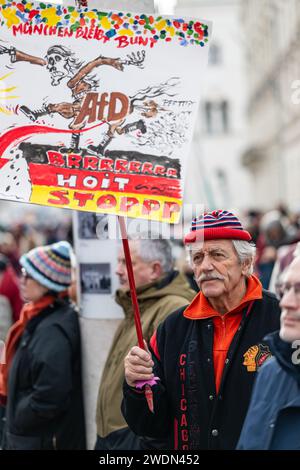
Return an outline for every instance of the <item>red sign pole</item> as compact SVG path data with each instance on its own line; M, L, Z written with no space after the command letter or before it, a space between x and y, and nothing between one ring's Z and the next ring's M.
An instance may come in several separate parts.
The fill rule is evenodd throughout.
M143 339L143 337L140 316L140 312L137 298L136 289L133 271L130 251L127 233L126 228L125 220L123 216L118 216L122 241L124 252L126 265L128 276L129 283L132 302L133 304L135 325L137 334L138 344L140 348L145 349Z
M118 216L119 223L121 234L128 276L129 284L134 313L134 318L137 336L138 344L141 349L145 349L141 324L140 316L140 312L138 302L134 277L130 252L128 238L126 228L125 220L123 216ZM153 399L153 394L149 383L145 383L144 382L142 386L141 383L137 383L137 389L144 385L145 395L149 409L152 413L154 412Z

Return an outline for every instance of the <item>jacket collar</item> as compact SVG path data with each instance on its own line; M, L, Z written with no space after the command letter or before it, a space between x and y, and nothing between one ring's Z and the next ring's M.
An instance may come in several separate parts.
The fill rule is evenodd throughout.
M179 272L174 270L173 271L155 281L139 287L136 290L137 295L140 307L142 302L147 299L147 295L151 290L155 291L163 289L167 286L178 276ZM119 288L116 292L115 300L124 310L125 317L132 316L133 314L133 310L131 298L130 291L129 289L125 290ZM140 308L140 313L143 314L143 308Z
M215 311L207 299L202 292L199 292L189 306L188 306L183 313L184 317L194 320L202 319L206 319L221 315L219 312ZM252 275L247 280L247 288L246 293L244 297L240 303L234 309L230 311L225 314L226 315L234 314L239 312L250 302L262 298L262 286L259 280L256 276Z
M286 342L281 339L279 335L279 330L266 336L264 340L269 346L272 353L283 370L285 370L289 375L293 376L300 386L300 364L294 364L292 361L292 356L295 351L291 344Z

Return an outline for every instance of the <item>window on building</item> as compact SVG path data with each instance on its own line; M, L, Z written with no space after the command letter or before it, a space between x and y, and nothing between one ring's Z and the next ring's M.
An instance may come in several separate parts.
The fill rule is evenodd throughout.
M216 102L211 101L207 101L204 105L205 124L206 130L209 134L227 133L229 129L228 102L224 100Z
M208 64L212 66L220 65L222 62L222 52L221 48L218 44L214 43L213 42L210 46L208 56Z

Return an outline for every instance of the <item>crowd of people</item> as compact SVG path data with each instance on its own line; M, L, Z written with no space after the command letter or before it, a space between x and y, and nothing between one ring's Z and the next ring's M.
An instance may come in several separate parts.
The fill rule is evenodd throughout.
M189 263L182 263L178 271L172 252L172 243L168 240L144 233L130 235L129 241L146 349L137 347L132 303L123 249L118 253L116 274L119 280L119 288L115 294L115 301L123 308L124 316L114 336L101 377L97 400L95 450L177 449L182 450L215 449L299 449L297 430L300 400L299 389L299 355L295 354L295 340L300 347L300 216L280 207L267 213L252 210L240 217L226 210L206 212L193 219L190 229L183 242ZM31 217L30 221L0 227L0 339L5 342L5 358L0 365L0 397L2 421L2 449L86 449L81 362L81 342L75 291L75 256L72 246L72 227L70 221L50 228ZM150 408L143 391L136 386L139 381L149 382L152 387L154 410Z
M34 248L38 246L44 246L62 240L66 240L71 244L73 243L72 230L72 219L66 213L64 217L57 217L57 213L52 212L50 208L44 209L49 213L46 217L41 214L41 210L26 209L18 213L18 217L6 217L2 209L0 213L1 218L0 227L0 302L1 306L0 327L0 340L4 340L8 329L13 323L19 319L21 309L24 304L20 291L21 268L20 257ZM12 206L11 211L14 212L16 206Z

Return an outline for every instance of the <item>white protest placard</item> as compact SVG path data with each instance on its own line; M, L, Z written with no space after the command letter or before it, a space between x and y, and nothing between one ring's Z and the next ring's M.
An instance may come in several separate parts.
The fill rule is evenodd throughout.
M184 171L196 117L202 76L206 65L211 26L209 22L202 20L157 16L149 13L103 12L86 8L23 1L18 2L0 1L0 198L84 211L114 214L168 222L178 222L182 200Z

